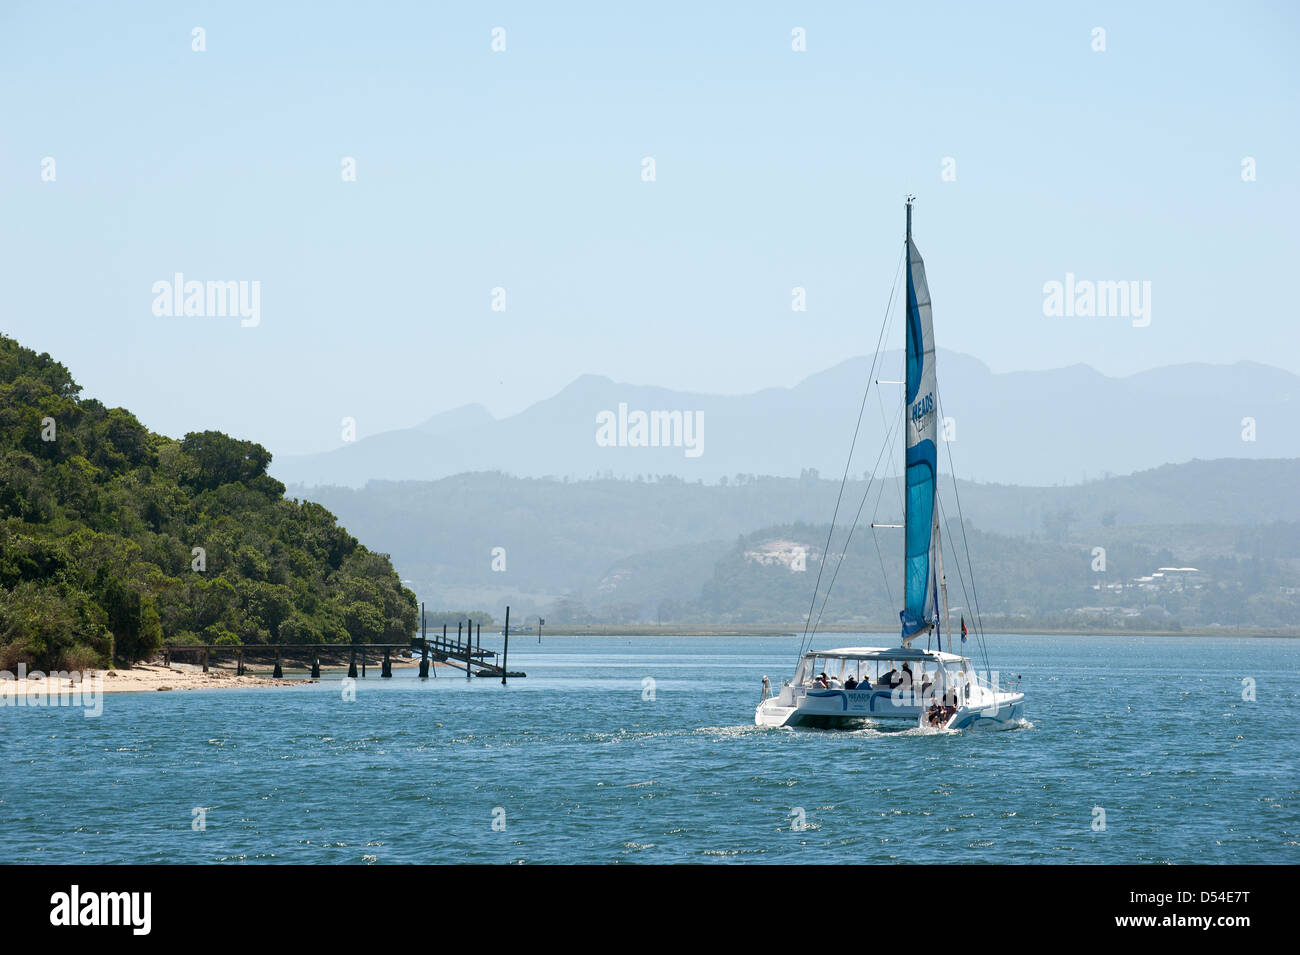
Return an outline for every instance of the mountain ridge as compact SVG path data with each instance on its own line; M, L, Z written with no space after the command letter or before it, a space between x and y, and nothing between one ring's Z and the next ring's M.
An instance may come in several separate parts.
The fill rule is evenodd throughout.
M806 377L792 387L771 387L741 395L720 395L625 383L598 374L582 374L554 394L512 415L495 419L480 405L464 405L431 417L416 427L382 432L328 452L282 458L271 471L287 484L361 486L369 480L434 479L468 471L504 470L522 477L663 474L708 482L736 474L796 476L806 469L841 474L868 377L886 382L901 379L902 351L883 352L872 376L871 358L859 355ZM1104 474L1133 473L1163 464L1229 457L1282 458L1300 455L1300 417L1293 413L1300 394L1300 376L1257 362L1179 364L1111 378L1083 363L1041 371L994 372L977 357L939 349L940 411L947 416L961 476L985 481L1046 486ZM699 456L684 455L682 447L602 446L596 440L598 414L617 414L621 405L630 412L660 410L696 414L703 433ZM872 384L851 474L872 470L901 398L898 385ZM1011 455L1007 448L1023 449L1026 434L1034 436L1036 454ZM898 463L897 433L881 459ZM940 468L949 470L948 454L941 453Z

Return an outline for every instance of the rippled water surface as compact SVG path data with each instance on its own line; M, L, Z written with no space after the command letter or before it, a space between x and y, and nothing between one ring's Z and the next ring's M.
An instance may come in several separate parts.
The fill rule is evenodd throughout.
M107 696L102 717L87 719L76 709L0 709L0 844L6 861L119 863L184 862L398 863L403 862L1300 862L1300 640L1218 638L989 636L991 668L1022 674L1030 728L987 734L756 729L752 718L764 673L777 685L793 670L796 638L571 638L547 635L543 647L527 636L512 640L510 664L529 673L509 686L441 670L436 680L419 681L410 669L382 682L373 668L352 702L343 700L338 676L301 688L131 694ZM881 644L883 638L836 635L817 645ZM206 829L192 828L195 807L206 808ZM1246 679L1255 681L1256 702L1242 700Z

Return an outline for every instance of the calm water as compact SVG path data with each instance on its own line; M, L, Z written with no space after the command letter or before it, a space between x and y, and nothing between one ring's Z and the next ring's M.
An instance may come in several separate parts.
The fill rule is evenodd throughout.
M452 670L422 684L409 669L390 680L360 680L356 701L343 701L338 678L294 690L202 691L109 696L98 720L73 709L0 709L0 846L5 861L121 863L293 862L297 863L504 862L1300 862L1300 640L991 636L990 665L1023 674L1030 729L977 735L757 729L751 723L762 675L789 677L798 640L787 638L569 638L547 635L544 647L517 637L509 662L530 675L502 689L498 681L457 679ZM1243 677L1256 680L1258 702L1242 701ZM191 829L194 807L207 807L205 832ZM835 634L835 646L883 641ZM1105 809L1106 830L1093 831L1094 807ZM654 700L643 700L646 677L654 679Z

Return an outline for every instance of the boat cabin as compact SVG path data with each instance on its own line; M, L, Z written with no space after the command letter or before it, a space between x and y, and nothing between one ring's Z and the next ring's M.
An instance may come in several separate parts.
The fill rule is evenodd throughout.
M792 685L806 689L898 689L922 691L926 686L959 687L975 682L969 660L956 654L905 647L884 648L876 647L854 647L807 652L801 660ZM824 674L827 684L823 687L819 678Z
M855 647L808 651L801 659L793 681L785 683L778 693L760 703L760 725L846 725L866 719L908 720L914 723L935 704L950 706L950 712L980 693L979 681L968 659L955 654L900 646L891 648L877 647Z

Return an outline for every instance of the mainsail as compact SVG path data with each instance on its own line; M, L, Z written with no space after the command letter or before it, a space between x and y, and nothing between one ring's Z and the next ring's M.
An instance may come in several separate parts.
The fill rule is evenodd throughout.
M900 614L904 641L927 630L934 620L935 597L933 555L937 517L935 510L937 458L937 416L935 362L931 306L923 261L911 235L911 199L907 203L906 401L904 407L906 431L905 500L905 592L904 607Z

